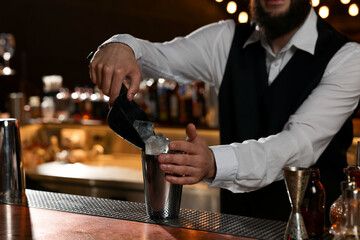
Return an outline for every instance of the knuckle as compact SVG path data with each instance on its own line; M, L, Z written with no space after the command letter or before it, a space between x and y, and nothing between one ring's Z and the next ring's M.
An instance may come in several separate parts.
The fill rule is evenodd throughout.
M97 63L93 63L93 69L98 70L96 71L101 71L103 67L103 65L99 63L95 64Z
M141 77L141 73L139 69L136 69L134 72L134 78L136 79L140 79Z
M123 70L120 68L116 68L114 71L115 74L118 75L122 75L123 74Z
M104 65L102 69L102 70L104 73L108 73L112 71L112 67L109 65Z
M94 62L91 62L89 65L90 69L95 69L96 65Z

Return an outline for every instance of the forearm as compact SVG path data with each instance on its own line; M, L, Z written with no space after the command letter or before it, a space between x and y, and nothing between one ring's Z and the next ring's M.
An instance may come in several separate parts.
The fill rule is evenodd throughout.
M174 80L178 82L187 83L193 81L202 81L218 87L220 86L228 54L230 48L234 30L234 23L231 21L221 21L221 22L208 25L192 33L185 37L176 38L170 42L160 43L154 43L136 38L126 34L115 35L100 46L114 42L121 42L130 46L134 52L136 59L137 59L144 78L150 77L159 78L166 78Z

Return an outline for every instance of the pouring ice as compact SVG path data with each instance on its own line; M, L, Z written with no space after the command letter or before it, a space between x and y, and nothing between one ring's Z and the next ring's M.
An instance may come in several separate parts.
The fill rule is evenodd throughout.
M143 141L145 142L150 136L154 135L154 123L147 121L145 121L135 120L133 124L134 127L140 136Z
M145 154L148 155L159 155L162 153L166 153L168 150L168 145L170 142L170 140L161 134L157 134L149 137L145 142Z

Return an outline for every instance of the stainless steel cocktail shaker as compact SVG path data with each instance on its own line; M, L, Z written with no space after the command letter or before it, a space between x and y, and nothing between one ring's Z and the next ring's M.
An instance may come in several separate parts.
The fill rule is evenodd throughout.
M149 217L153 219L165 219L174 218L178 217L180 207L182 192L182 185L171 184L165 180L165 172L159 168L158 155L146 155L145 152L142 152L142 162L144 183L145 197L146 210Z
M21 147L19 127L18 120L13 118L9 118L7 119L0 119L0 187L0 200L3 202L8 202L8 201L21 203L25 201L25 176L21 154Z

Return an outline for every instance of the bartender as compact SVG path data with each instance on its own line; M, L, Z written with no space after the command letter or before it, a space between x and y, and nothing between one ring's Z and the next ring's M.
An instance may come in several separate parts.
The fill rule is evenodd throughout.
M345 38L317 15L307 0L250 0L251 23L235 24L232 20L222 21L205 26L185 37L180 37L166 43L154 43L125 34L115 35L101 45L90 63L91 80L109 97L111 105L119 93L123 78L131 80L127 97L130 101L139 89L139 84L143 77L163 77L183 83L194 81L203 81L215 87L218 93L221 145L209 147L203 139L197 135L195 126L191 123L186 127L187 141L174 141L169 144L170 149L184 151L189 154L163 154L158 158L162 169L173 174L166 177L167 181L176 184L194 184L205 179L212 187L221 187L221 212L253 217L287 221L291 210L283 178L282 168L286 166L315 167L320 169L322 182L326 191L326 214L332 202L340 195L340 181L345 180L343 168L347 166L346 153L352 142L352 116L358 105L360 93L360 45Z

